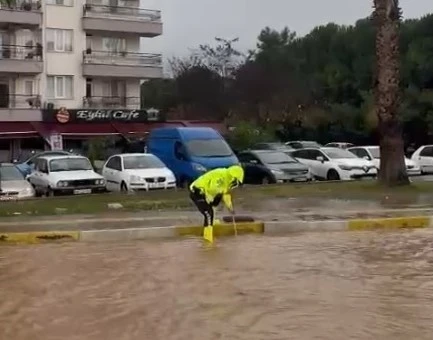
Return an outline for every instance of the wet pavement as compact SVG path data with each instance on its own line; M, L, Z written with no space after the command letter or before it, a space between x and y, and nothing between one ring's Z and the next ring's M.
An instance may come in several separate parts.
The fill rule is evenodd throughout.
M3 246L0 250L0 339L29 340L170 340L237 339L260 340L313 339L334 340L407 339L430 340L433 329L433 230L428 230L390 232L300 233L285 237L249 236L219 240L215 248L206 248L200 240L191 239L168 242L139 242L116 244L51 244L32 246Z

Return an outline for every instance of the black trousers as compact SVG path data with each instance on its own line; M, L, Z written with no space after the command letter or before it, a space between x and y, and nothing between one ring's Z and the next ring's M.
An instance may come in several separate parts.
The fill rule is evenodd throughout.
M204 221L203 226L205 227L213 225L214 221L214 211L213 207L219 206L223 195L219 195L215 197L214 201L209 204L206 200L205 195L201 193L201 191L195 188L190 193L190 197L200 212L204 217Z

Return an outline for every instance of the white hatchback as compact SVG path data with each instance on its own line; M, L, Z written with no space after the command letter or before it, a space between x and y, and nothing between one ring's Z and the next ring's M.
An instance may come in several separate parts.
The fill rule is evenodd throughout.
M380 170L380 146L358 146L347 149L353 153L360 158L363 158L369 160ZM421 175L421 170L419 166L413 161L405 157L405 162L407 174L410 176L414 176Z
M418 166L419 167L422 174L433 173L433 145L425 145L420 147L412 154L411 160L415 162Z
M157 189L171 189L176 187L176 180L173 173L159 158L152 154L134 153L128 154L119 154L111 156L104 165L102 169L102 174L107 183L107 190L112 191L124 191L145 190L147 191Z
M373 178L377 176L377 169L370 161L359 158L352 153L346 150L338 148L328 148L324 147L319 149L315 148L311 148L296 150L290 154L302 163L310 167L310 170L313 176L318 179L331 180L347 180L367 178Z

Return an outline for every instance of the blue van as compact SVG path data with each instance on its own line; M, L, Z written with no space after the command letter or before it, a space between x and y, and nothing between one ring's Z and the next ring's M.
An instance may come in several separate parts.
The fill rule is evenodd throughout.
M152 153L162 160L175 175L179 186L184 187L190 183L202 174L213 169L223 167L227 167L240 163L230 147L221 135L215 130L211 128L199 127L180 127L178 128L157 128L151 131L147 143L147 152Z

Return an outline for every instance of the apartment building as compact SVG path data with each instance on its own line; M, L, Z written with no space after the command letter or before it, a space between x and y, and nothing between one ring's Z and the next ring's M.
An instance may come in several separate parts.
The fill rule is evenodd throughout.
M159 120L156 114L140 109L140 84L143 80L162 77L162 55L141 52L139 39L147 40L162 34L163 28L160 11L140 8L140 0L18 0L8 5L1 5L0 10L0 161L15 158L26 150L54 147L52 140L62 138L61 147L65 147L62 140L76 140L98 135L134 133L138 126L142 129L145 122Z

